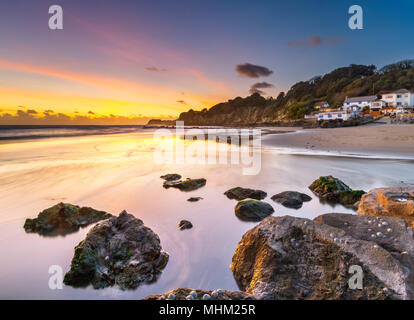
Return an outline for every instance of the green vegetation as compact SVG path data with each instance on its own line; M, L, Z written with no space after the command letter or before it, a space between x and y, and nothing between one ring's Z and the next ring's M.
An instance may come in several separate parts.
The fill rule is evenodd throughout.
M270 123L282 120L291 120L300 119L312 111L314 102L325 100L333 107L341 107L346 96L351 97L377 94L383 91L402 89L414 90L414 60L407 60L386 66L379 70L373 65L366 66L353 64L347 67L339 68L323 76L317 76L307 81L301 81L293 85L287 93L280 93L276 100L272 97L265 98L256 93L245 98L238 97L229 101L215 105L208 110L197 111L191 110L180 114L179 119L190 125L212 125Z

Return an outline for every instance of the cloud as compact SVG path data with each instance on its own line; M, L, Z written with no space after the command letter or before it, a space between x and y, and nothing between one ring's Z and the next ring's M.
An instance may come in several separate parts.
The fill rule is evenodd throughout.
M246 64L242 64L236 65L235 71L241 76L251 78L257 78L262 77L260 76L266 77L273 73L274 72L265 67L248 63L244 63Z
M95 113L91 111L88 111L88 114L93 115L95 115Z
M188 105L187 104L184 100L178 100L176 102L184 105Z
M342 42L345 42L345 39L341 37L323 37L323 38L317 35L313 35L315 36L311 36L306 39L298 39L287 42L287 46L291 47L304 46L319 47L325 44L331 45L335 45Z
M144 68L148 71L157 72L161 72L166 71L168 70L163 68L161 69L160 69L154 66L151 66Z
M110 114L111 115L96 115L93 117L86 115L77 114L75 115L70 115L62 113L56 113L51 110L47 110L40 113L35 110L31 109L26 111L21 110L17 110L15 114L5 113L0 114L0 125L135 125L146 124L151 119L156 118L168 120L173 120L176 118L174 117L162 115L151 117L142 116L142 115L128 117Z
M266 82L259 82L252 85L249 91L252 94L257 93L261 94L265 94L265 92L259 89L272 88L274 88L274 85Z

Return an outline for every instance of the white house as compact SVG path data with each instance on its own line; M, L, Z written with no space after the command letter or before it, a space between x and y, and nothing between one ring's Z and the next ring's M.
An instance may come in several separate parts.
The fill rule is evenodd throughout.
M380 111L385 108L387 107L387 103L380 99L376 99L378 100L371 101L369 105L369 107L371 111Z
M342 109L345 110L359 111L363 109L363 108L367 106L370 107L371 102L378 100L377 95L372 95L374 96L367 96L346 98L343 105Z
M382 100L386 102L387 103L389 107L395 107L405 109L412 109L414 106L414 93L409 91L409 90L404 89L400 89L400 90L382 94Z
M314 117L318 119L319 121L324 120L332 120L341 119L345 121L351 119L355 118L360 115L358 111L334 111L332 112L324 112L316 114L315 115Z

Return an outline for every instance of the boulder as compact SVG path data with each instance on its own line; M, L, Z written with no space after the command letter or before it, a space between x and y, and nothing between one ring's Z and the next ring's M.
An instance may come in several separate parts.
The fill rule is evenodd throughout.
M177 174L173 173L175 174L167 174L160 177L161 178L167 181L173 181L181 179L181 175Z
M252 221L254 222L263 220L266 217L272 214L274 211L273 207L269 204L265 202L259 200L253 199L247 199L239 201L235 207L235 213L238 218L243 221Z
M388 216L397 217L405 220L411 228L414 228L414 187L393 187L389 188L378 188L370 191L362 197L358 207L358 214L362 215L379 216Z
M201 197L189 197L191 198L187 199L187 201L192 202L199 202L197 201L204 199Z
M362 195L366 193L361 190L352 190L350 187L340 180L332 176L322 176L313 182L309 187L320 199L330 202L335 203L339 203L345 206L353 207L356 202L360 201Z
M64 284L76 287L85 287L91 284L96 289L117 285L122 289L136 289L141 283L155 281L168 262L169 256L161 247L159 237L140 220L124 211L117 217L113 217L94 226L88 233L85 239L76 247L70 270L64 277Z
M150 295L142 300L202 300L205 295L209 296L211 300L256 300L253 296L247 293L239 291L225 290L218 289L214 290L195 289L185 288L177 288L179 289L172 290L160 295Z
M66 203L61 203L44 210L38 214L38 217L33 219L26 219L24 226L25 231L28 233L37 233L46 236L51 236L64 235L78 231L80 227L84 227L98 221L110 218L112 215L106 212L97 210L87 207L81 207Z
M267 193L261 190L256 190L248 188L236 187L226 191L224 194L230 199L243 200L249 198L259 200L266 198L267 194Z
M312 198L306 194L293 191L286 191L275 195L271 197L272 200L281 204L286 207L296 209L302 208L303 202L307 202L312 200Z
M178 227L180 230L191 229L193 226L191 222L186 220L182 220L178 223Z
M414 244L413 231L403 220L389 217L374 218L347 214L326 214L311 220L288 216L267 218L243 236L235 251L232 261L231 268L240 290L245 291L260 299L407 299L414 299L414 278L413 274L414 258ZM349 282L355 271L351 271L351 266L358 266L362 268L363 282L363 289L351 289Z
M163 185L167 189L171 187L176 188L182 191L192 191L198 189L202 187L206 184L206 179L202 178L198 179L191 179L183 180L165 181Z

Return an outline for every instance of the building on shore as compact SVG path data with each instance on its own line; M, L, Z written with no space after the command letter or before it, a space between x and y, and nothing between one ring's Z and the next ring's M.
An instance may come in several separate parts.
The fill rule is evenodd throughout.
M360 112L358 111L357 111L335 110L337 111L322 112L318 113L314 113L310 115L305 116L306 119L317 119L318 121L329 120L340 120L347 121L345 120L355 119L360 116Z
M322 109L326 109L330 107L329 103L326 101L317 101L319 102L314 103L314 109L318 110Z
M348 111L360 111L365 107L370 107L371 103L371 102L379 100L377 99L379 98L375 95L371 95L373 96L352 97L351 98L347 97L346 98L343 105L342 109Z

